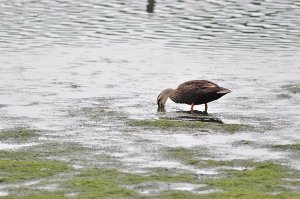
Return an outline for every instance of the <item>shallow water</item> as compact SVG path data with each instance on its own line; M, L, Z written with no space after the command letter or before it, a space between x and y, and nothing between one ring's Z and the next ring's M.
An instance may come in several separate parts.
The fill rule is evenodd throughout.
M48 139L78 142L97 151L113 156L122 162L126 170L141 172L148 168L163 167L180 168L200 173L205 172L164 157L161 152L165 147L205 147L209 152L209 158L228 159L282 160L293 167L299 169L299 159L294 159L290 152L273 150L265 147L266 145L299 143L300 102L299 98L300 82L300 30L300 1L194 1L176 2L168 0L156 3L153 13L146 13L147 2L137 1L132 2L114 1L78 1L74 2L56 1L15 1L0 1L0 71L2 75L0 81L0 129L4 129L24 126L44 131ZM156 97L163 88L175 88L179 83L193 79L208 79L234 91L208 106L209 118L228 124L244 124L255 126L255 130L231 134L193 129L185 131L135 128L126 126L126 120L132 119L189 118L189 106L166 102L166 113L157 113ZM237 146L233 143L244 140L254 142L254 145ZM8 145L0 143L0 148L6 149ZM204 106L195 106L201 112ZM98 164L92 160L89 164Z

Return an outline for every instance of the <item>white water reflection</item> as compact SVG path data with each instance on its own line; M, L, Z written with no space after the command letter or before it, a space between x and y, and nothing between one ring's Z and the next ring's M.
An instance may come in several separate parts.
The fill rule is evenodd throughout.
M0 143L0 150L12 150L19 149L25 147L33 146L39 144L37 143L30 143L20 144L4 143Z

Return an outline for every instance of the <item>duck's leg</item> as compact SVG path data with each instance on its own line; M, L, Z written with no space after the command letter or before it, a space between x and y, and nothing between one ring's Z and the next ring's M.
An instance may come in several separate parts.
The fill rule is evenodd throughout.
M194 109L193 111L194 103L192 103L191 106L191 113L194 114Z
M205 112L207 112L208 106L206 102L205 105Z

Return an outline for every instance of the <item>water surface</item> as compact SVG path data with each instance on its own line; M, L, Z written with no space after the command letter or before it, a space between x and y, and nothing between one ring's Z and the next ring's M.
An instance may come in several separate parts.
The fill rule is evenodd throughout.
M5 129L24 126L44 131L47 139L71 141L96 149L97 153L104 153L116 158L124 165L123 169L138 172L150 167L180 168L199 173L203 171L164 157L161 151L168 147L202 147L208 150L208 157L225 160L231 159L278 160L299 170L299 157L295 159L292 152L273 150L265 146L277 144L294 144L300 141L299 129L300 113L299 95L300 85L299 77L300 49L300 1L211 1L157 1L152 13L146 12L147 1L51 1L14 1L0 1L0 73L0 129ZM214 118L225 124L240 124L251 125L255 130L238 132L234 134L196 129L185 131L173 131L161 129L152 130L141 128L132 128L125 123L131 119L150 119L190 117L188 105L180 105L168 101L166 105L166 113L157 113L156 97L164 88L174 88L179 84L190 79L208 79L234 91L219 100L208 104L209 118ZM245 140L254 142L254 145L237 145L233 144ZM90 159L89 164L101 164ZM195 106L201 112L204 106Z

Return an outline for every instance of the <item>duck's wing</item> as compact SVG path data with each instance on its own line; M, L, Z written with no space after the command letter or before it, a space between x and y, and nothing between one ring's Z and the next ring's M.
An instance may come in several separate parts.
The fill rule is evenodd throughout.
M196 94L216 92L220 91L221 87L220 87L216 84L212 82L205 80L193 80L191 81L185 82L179 85L177 89L180 93L192 93Z

